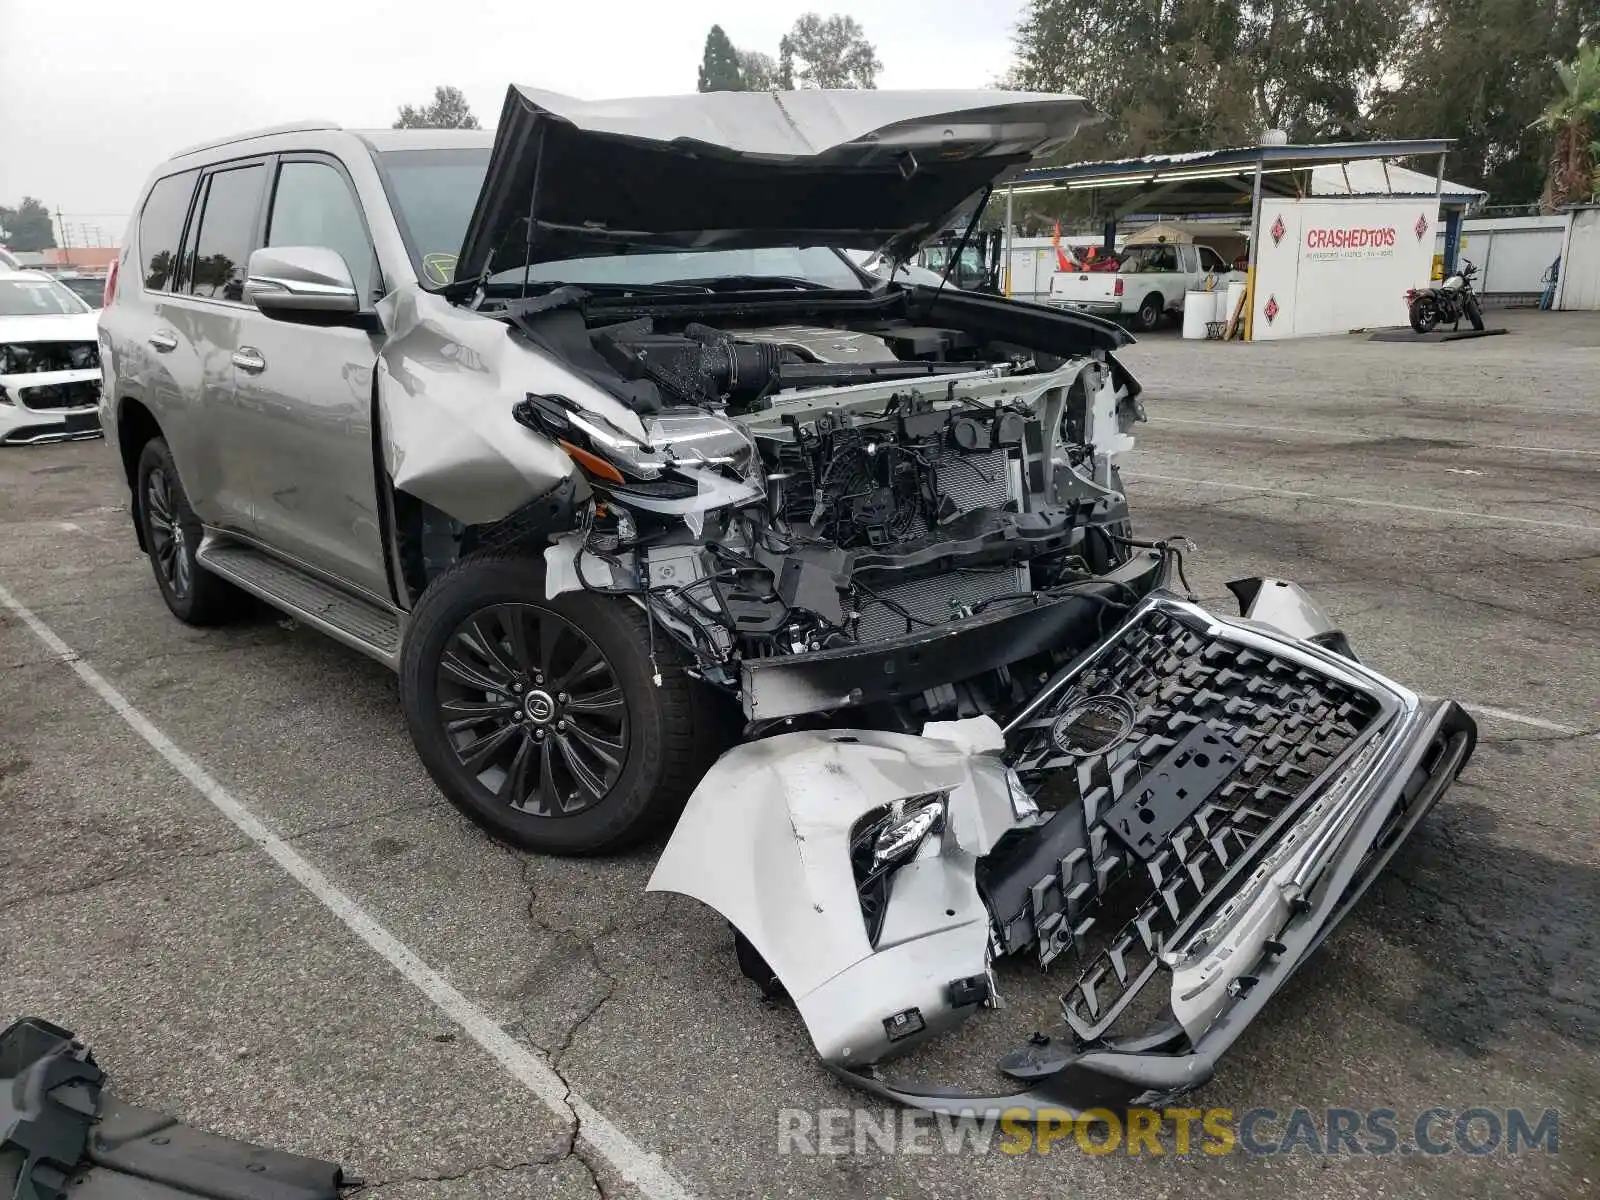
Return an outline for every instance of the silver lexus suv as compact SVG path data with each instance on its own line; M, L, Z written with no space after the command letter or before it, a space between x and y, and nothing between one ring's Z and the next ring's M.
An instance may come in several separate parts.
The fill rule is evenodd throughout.
M280 127L185 151L159 166L143 192L100 321L104 428L131 491L136 533L172 614L196 625L225 620L245 591L394 669L415 748L444 794L502 839L549 853L598 853L676 825L651 885L701 897L734 924L745 973L794 997L822 1057L854 1082L911 1103L969 1109L984 1102L899 1089L864 1070L991 1004L990 960L1020 953L1077 963L1063 1010L1085 1053L1058 1048L1011 1070L1010 1102L1087 1106L1192 1087L1275 986L1313 949L1468 760L1472 721L1369 670L1305 594L1283 580L1236 580L1239 616L1211 615L1187 596L1180 541L1135 538L1118 469L1143 413L1141 387L1115 354L1131 337L1105 321L932 282L897 269L954 222L971 238L992 189L1095 117L1076 97L982 92L723 93L598 104L512 87L495 133L344 130L323 124ZM1118 1050L1119 1021L1154 980L1173 987L1168 1024ZM857 268L863 250L891 264L886 274Z

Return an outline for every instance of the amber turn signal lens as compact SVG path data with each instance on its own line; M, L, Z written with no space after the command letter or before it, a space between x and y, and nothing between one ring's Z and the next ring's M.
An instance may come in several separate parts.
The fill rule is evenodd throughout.
M590 475L615 484L624 484L624 478L615 467L592 453L582 449L565 440L559 440L558 444Z

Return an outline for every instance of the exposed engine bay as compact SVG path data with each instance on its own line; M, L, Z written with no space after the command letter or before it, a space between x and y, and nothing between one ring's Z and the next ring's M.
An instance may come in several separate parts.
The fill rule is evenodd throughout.
M518 421L560 442L585 466L596 500L546 554L553 594L576 589L633 597L690 654L705 681L739 694L753 723L887 701L900 711L891 728L928 717L1008 709L1027 697L1004 673L1014 656L997 630L963 658L958 679L943 673L926 687L876 663L823 688L773 664L846 676L852 651L934 636L1043 610L1068 595L1087 596L1090 607L1126 608L1153 575L1148 562L1130 578L1105 582L1100 577L1130 558L1127 509L1114 466L1141 414L1136 381L1108 354L1097 351L1064 359L909 320L849 323L721 326L644 317L609 323L580 315L581 295L566 289L510 309L509 318L529 339L558 353L638 414L649 437L643 444L558 396L530 396L515 409Z

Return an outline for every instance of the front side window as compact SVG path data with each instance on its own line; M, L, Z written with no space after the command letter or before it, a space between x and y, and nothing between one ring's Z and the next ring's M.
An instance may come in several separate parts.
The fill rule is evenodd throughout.
M192 241L188 272L189 290L196 296L242 302L246 264L254 242L266 167L256 164L216 172L210 176L199 221L198 234Z
M142 281L145 289L159 292L172 290L176 278L180 242L198 171L189 171L158 180L152 188L141 213L138 229Z
M376 287L375 258L358 204L341 172L325 161L289 161L281 165L268 224L266 246L319 246L337 251L344 260L360 294L370 296Z
M428 150L383 151L379 156L393 208L402 225L419 279L427 287L439 287L452 281L457 257L485 175L490 155L489 147Z

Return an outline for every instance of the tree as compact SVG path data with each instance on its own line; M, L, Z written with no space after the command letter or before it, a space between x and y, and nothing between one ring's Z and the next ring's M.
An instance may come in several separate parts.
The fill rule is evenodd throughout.
M706 38L702 61L698 73L698 92L747 90L741 69L739 53L722 27L714 24L710 29Z
M1569 203L1585 201L1597 192L1595 136L1600 135L1600 53L1600 47L1580 41L1576 58L1571 63L1557 63L1556 70L1561 86L1560 94L1542 114L1539 124L1554 136L1548 174L1541 200L1542 211L1553 212Z
M433 103L419 108L408 105L402 105L392 127L409 129L424 128L447 128L480 129L480 124L470 109L462 92L454 86L443 85L435 87Z
M1529 203L1539 199L1549 165L1538 122L1550 100L1549 81L1552 68L1567 57L1583 35L1600 33L1600 0L1455 0L1423 7L1406 32L1394 75L1372 100L1374 123L1385 136L1454 138L1447 169L1451 178L1489 190L1494 203Z
M25 252L37 251L55 247L57 243L49 211L45 205L35 197L25 196L15 208L0 206L0 240L14 251Z
M852 17L837 14L824 18L813 12L800 16L788 34L780 40L777 79L779 88L790 91L797 86L813 88L874 88L877 74L883 68L874 46L867 40L861 27Z
M1094 0L1032 0L1018 31L1014 82L1032 90L1078 92L1107 113L1111 120L1091 138L1104 153L1175 152L1255 143L1267 128L1284 128L1294 142L1364 136L1368 124L1362 104L1389 68L1409 6L1408 0L1154 0L1150 3L1110 5Z
M759 51L737 50L739 68L745 90L756 91L767 91L778 87L778 64L772 56Z

